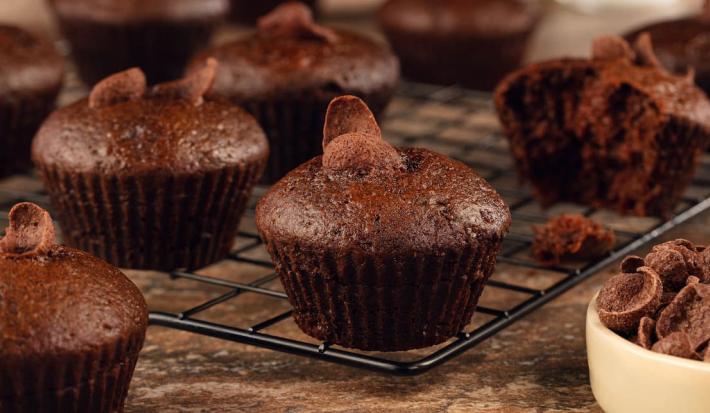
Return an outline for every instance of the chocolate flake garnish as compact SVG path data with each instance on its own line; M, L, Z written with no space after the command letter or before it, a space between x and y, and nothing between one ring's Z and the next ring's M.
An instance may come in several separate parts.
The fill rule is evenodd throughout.
M654 341L655 335L655 329L656 321L649 317L643 317L640 321L636 341L637 344L647 349L651 349Z
M323 167L332 170L389 171L400 169L403 165L403 161L397 149L382 139L381 132L373 114L362 100L354 96L341 96L331 101L326 114L323 145L324 153L322 160Z
M26 202L17 204L12 208L9 214L9 226L7 227L5 237L0 240L0 252L6 254L23 255L44 253L50 250L55 244L55 234L53 222L48 212L35 204Z
M338 39L337 34L331 29L319 25L314 22L313 14L310 8L302 3L298 2L289 2L277 7L272 11L258 20L257 25L259 35L266 37L292 37L312 39L324 41L328 43L335 43Z
M696 283L688 285L679 292L673 300L660 314L657 320L656 331L658 338L664 338L676 332L682 332L688 335L694 350L695 350L710 339L710 285Z
M642 32L636 39L633 46L637 56L637 63L642 65L655 67L663 69L662 65L658 59L653 48L650 34L647 32Z
M95 109L110 106L127 101L141 98L146 93L146 78L143 72L138 68L132 68L127 70L117 73L106 78L97 83L93 88L89 97L89 107Z
M619 36L604 36L594 39L592 45L592 56L594 59L605 60L612 60L625 59L632 62L636 60L636 54L626 40Z
M217 60L213 58L208 58L204 67L189 73L186 77L177 80L156 85L152 89L150 93L152 97L157 97L186 100L197 106L203 103L205 93L209 91L214 82L217 70L218 64Z
M680 332L675 332L661 339L652 346L652 351L668 355L691 359L698 360L699 358L692 345L690 337L686 333Z
M611 278L604 285L597 298L598 313L603 324L614 331L627 334L631 334L637 331L640 321L644 317L652 317L660 305L662 293L662 284L659 276L654 270L648 267L640 267L636 274L621 274Z
M686 240L679 239L654 246L651 251L645 258L646 265L654 269L659 275L663 281L665 291L678 291L684 287L689 276L702 276L704 272L704 263L701 255L697 253L693 244Z
M622 261L620 265L620 269L622 273L636 273L639 268L645 265L644 259L638 256L626 256Z

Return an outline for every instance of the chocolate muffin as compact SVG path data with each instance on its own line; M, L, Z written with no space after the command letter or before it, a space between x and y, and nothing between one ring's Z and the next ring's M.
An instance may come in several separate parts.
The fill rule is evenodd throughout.
M421 82L448 85L456 84L474 89L491 90L506 73L518 67L523 57L531 34L536 27L541 15L537 0L388 0L379 11L379 22L397 55L401 58L403 75L407 78Z
M624 36L628 40L634 40L640 33L647 32L652 36L657 56L663 65L675 73L684 74L691 70L695 71L696 82L706 93L710 92L710 1L706 0L702 11L699 15L657 22L634 30Z
M281 4L288 2L288 0L261 0L257 1L251 0L231 0L231 6L230 19L233 21L245 24L254 24L258 18L268 13ZM307 0L302 2L316 12L317 0Z
M271 154L265 180L272 183L295 167L319 154L325 111L330 100L342 94L356 95L365 100L377 116L383 112L397 85L399 69L396 57L384 46L354 33L322 27L314 23L309 9L301 3L292 2L281 6L260 20L257 32L243 39L205 51L197 56L191 68L200 66L206 57L216 57L220 62L217 78L209 96L227 99L242 106L256 117L268 136L271 148Z
M559 59L534 64L508 75L496 89L495 102L503 129L508 138L520 177L532 183L535 196L545 206L561 201L571 201L597 207L606 207L624 214L667 216L672 213L694 173L698 159L710 136L710 103L704 93L695 85L691 76L675 76L662 68L654 54L649 36L641 35L633 48L620 37L603 37L594 42L592 59Z
M0 154L0 177L23 171L31 167L30 154L31 141L40 124L53 108L56 97L61 87L63 75L63 61L49 41L30 34L19 28L0 24L0 144L4 147Z
M268 145L263 132L254 119L243 110L226 102L214 101L201 97L213 80L217 62L211 59L207 65L187 78L146 89L144 74L136 68L111 76L97 84L89 97L54 112L43 125L33 142L33 158L51 198L67 244L90 252L118 266L145 269L199 268L223 258L231 247L242 214L255 184L263 172L268 154Z
M10 224L0 244L0 412L80 412L105 413L122 411L134 369L144 341L148 317L146 304L139 290L116 268L86 253L55 244L53 223L48 213L34 204L22 203L12 209L9 216Z
M59 21L62 31L71 45L72 53L77 63L80 76L87 84L92 85L108 75L136 66L144 70L150 83L162 82L179 77L183 72L188 59L198 50L207 45L215 28L226 18L229 10L229 0L51 0L51 4Z
M507 206L491 186L467 166L425 149L403 149L394 147L382 140L375 118L362 101L352 95L334 99L328 110L323 142L324 153L293 170L270 189L257 205L256 224L272 258L293 308L295 321L305 333L325 342L367 350L394 351L430 346L445 341L460 332L469 322L485 283L493 271L500 245L511 221Z

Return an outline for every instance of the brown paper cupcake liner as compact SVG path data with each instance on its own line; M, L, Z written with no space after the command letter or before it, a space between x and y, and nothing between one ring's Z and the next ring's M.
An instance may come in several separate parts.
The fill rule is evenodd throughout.
M214 30L223 19L219 18L209 18L171 23L166 21L149 21L142 24L105 23L59 17L60 25L65 36L70 42L80 76L87 84L92 85L111 74L136 66L142 68L150 84L158 83L176 79L182 76L187 62L197 50L207 46Z
M35 133L42 122L52 109L59 90L59 86L54 90L48 91L34 95L27 95L20 98L0 99L0 144L4 148L0 152L0 178L30 169L32 165L30 158L31 154L31 143Z
M235 167L188 176L173 176L105 177L93 174L68 173L47 167L39 167L67 245L87 251L119 267L143 269L168 270L180 268L193 269L200 268L224 258L231 248L243 212L246 207L254 185L263 171L264 164L260 162L243 167Z
M3 413L78 412L105 413L122 412L129 386L144 340L144 333L118 342L112 347L106 347L97 352L75 357L65 357L61 361L51 360L35 363L31 367L20 365L16 366L10 365L0 371L0 409Z
M308 97L285 99L278 101L240 101L235 103L241 106L255 117L264 130L268 138L270 147L270 154L268 164L262 182L273 183L301 164L322 153L323 129L327 108L330 101L339 94L334 93L316 97ZM373 94L363 97L377 118L383 113L394 91L384 91L381 93ZM346 91L341 94L352 94Z
M275 263L285 290L294 309L294 320L304 332L322 341L363 350L397 351L426 347L443 342L461 332L470 321L485 283L493 271L500 242L465 251L449 251L442 255L433 254L408 257L374 258L358 253L337 256L308 251L296 245L265 240L268 249Z

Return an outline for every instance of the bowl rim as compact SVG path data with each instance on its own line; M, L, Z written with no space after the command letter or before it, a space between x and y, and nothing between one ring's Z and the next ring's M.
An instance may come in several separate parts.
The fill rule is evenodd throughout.
M604 325L599 318L596 303L598 292L593 297L587 309L587 328L585 333L588 337L591 329L602 336L608 341L639 358L643 359L649 362L660 363L675 367L697 370L706 373L710 373L710 363L698 360L694 360L658 353L634 343L621 336Z

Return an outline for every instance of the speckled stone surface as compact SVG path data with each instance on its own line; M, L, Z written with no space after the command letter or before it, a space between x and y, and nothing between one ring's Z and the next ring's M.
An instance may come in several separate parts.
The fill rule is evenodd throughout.
M584 339L584 317L588 302L604 281L616 271L615 265L595 276L493 338L452 361L419 377L407 378L385 376L252 347L155 327L150 328L129 395L126 412L166 412L278 411L291 412L323 411L336 412L379 411L424 412L574 412L601 411L594 401L588 379ZM189 288L195 285L188 281L170 281L163 274L129 272L130 276L146 295L150 307L171 310L195 304L215 293L209 288ZM242 296L236 301L220 305L209 312L209 318L236 323L253 321L260 314L272 311L264 298ZM682 236L700 244L710 242L709 215L705 214L667 234L663 239L671 239ZM496 277L533 285L549 281L550 275L540 272L508 273L502 265ZM206 274L234 273L234 264L221 264L204 270ZM295 324L289 322L275 331L308 339L300 335ZM246 280L264 274L264 269L241 268ZM487 305L503 304L492 295L486 301Z

